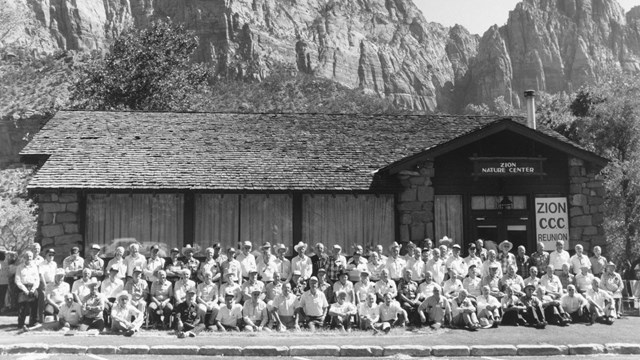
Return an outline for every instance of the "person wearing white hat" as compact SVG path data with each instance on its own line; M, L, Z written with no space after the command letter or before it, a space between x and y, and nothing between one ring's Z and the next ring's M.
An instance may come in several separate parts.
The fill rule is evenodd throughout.
M112 308L110 314L112 322L111 325L111 331L116 333L123 332L126 337L134 335L140 328L144 320L144 315L137 308L130 304L131 297L129 293L125 291L123 291L117 295L116 302Z
M608 292L612 296L616 303L617 317L620 318L622 310L622 301L621 303L622 295L622 291L624 288L624 283L621 278L620 274L615 271L616 266L613 262L609 261L605 266L605 270L601 278L600 288Z
M46 252L44 261L38 266L41 278L44 282L45 286L49 284L54 282L54 277L56 276L58 267L55 259L56 252L52 247Z
M312 276L313 270L313 265L311 260L305 253L307 249L307 243L299 242L293 249L299 254L291 260L291 267L292 271L300 271L301 275L299 276L304 280L308 280Z
M406 266L406 262L404 258L399 255L400 246L397 242L393 242L389 247L391 255L388 258L386 264L386 269L388 270L389 278L397 283L403 276L404 270Z
M516 261L515 255L509 251L513 248L513 244L507 240L505 240L500 243L498 247L499 251L497 258L498 261L500 261L502 268L502 273L506 273L509 266L513 265L517 266Z
M64 295L70 293L70 288L69 284L63 281L65 274L64 269L58 269L54 277L54 281L46 285L45 294L45 298L46 304L44 308L44 316L54 316L58 314L60 307L65 302Z
M276 245L276 256L273 261L276 266L277 271L280 276L280 279L286 282L290 281L292 276L291 263L285 256L288 250L288 248L284 244L280 243L281 244Z
M129 254L125 257L124 261L127 267L126 277L129 278L132 276L133 270L136 266L143 267L146 262L145 256L140 253L140 246L136 243L132 243L129 247Z
M213 280L213 274L209 271L204 272L204 281L197 285L196 297L196 301L198 304L198 311L201 318L201 322L205 324L209 330L213 330L213 328L219 307L218 303L219 289L217 284Z
M240 263L241 267L241 275L243 280L247 280L249 276L249 272L253 270L257 270L257 266L255 256L251 253L252 247L252 243L249 241L244 241L242 245L241 252L237 255L236 260Z
M157 280L157 275L160 270L164 269L165 265L165 259L159 255L160 251L160 247L157 245L153 245L150 249L151 256L147 260L143 268L143 272L144 278L147 282L150 289L151 284Z
M92 272L91 277L95 277L99 280L102 280L104 277L104 260L101 258L99 256L101 249L100 245L94 244L89 249L90 253L90 257L84 261L84 268L89 268Z
M84 283L85 286L89 288L89 294L81 299L83 314L79 331L85 331L94 329L101 333L105 326L104 317L105 303L106 301L105 296L98 292L99 283L96 278L92 278L88 281Z
M243 316L242 311L244 306L234 301L235 296L233 292L227 292L225 293L221 293L224 303L220 308L216 317L216 325L219 332L234 331L240 331L239 326Z
M185 301L187 296L187 292L192 290L195 291L196 289L196 284L191 278L191 273L189 269L184 269L180 272L180 276L179 280L175 282L173 290L174 306L176 306L181 303Z
M243 313L244 330L250 332L270 331L270 329L266 326L269 320L268 309L267 304L260 298L262 295L262 291L255 287L251 292L250 298L244 302L242 313Z
M184 267L190 271L190 280L195 281L197 280L197 273L200 266L200 261L194 257L196 249L189 244L188 244L182 249L182 253L184 257L183 260Z
M256 258L256 262L258 274L258 278L265 283L269 283L273 281L273 275L277 270L277 266L275 262L276 257L271 253L271 245L269 242L265 242L261 247L261 254Z

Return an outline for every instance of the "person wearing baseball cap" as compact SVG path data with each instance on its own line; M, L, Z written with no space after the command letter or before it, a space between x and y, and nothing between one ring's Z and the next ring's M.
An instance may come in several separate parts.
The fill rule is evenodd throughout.
M98 256L100 255L101 249L100 245L96 244L92 244L89 250L90 254L90 258L86 260L83 267L90 269L92 272L91 276L95 277L99 280L104 279L104 260Z
M269 320L268 308L266 303L261 299L262 291L258 288L253 288L251 291L251 297L243 303L243 314L244 330L250 332L271 331L266 326Z
M160 248L158 244L151 246L150 251L150 256L147 260L144 266L142 267L144 279L145 279L149 288L151 287L152 283L158 279L157 277L158 271L165 268L165 259L160 256Z
M110 317L111 310L113 305L115 304L117 295L124 290L124 284L123 280L117 277L118 271L119 270L117 266L113 266L109 270L109 274L107 278L103 281L100 287L100 292L106 300L104 306L105 304L105 318L104 316L105 325L108 326L111 324Z
M70 251L70 255L65 258L63 262L62 266L66 273L65 277L65 281L72 286L74 282L82 276L82 271L84 268L84 259L80 256L79 247L74 245Z
M166 271L167 279L175 284L175 283L180 277L181 271L185 268L185 264L179 257L180 253L180 249L176 248L172 248L170 252L170 258L166 262L164 270Z
M242 290L242 286L235 281L237 275L233 272L225 273L225 279L224 283L220 287L220 298L224 294L230 293L234 295L234 301L238 304L242 304L243 293Z
M535 294L536 287L532 285L528 285L524 287L524 295L520 299L521 303L526 307L526 311L522 312L522 316L529 325L535 327L539 329L544 329L547 324L545 317L544 311L542 307L542 302Z
M329 305L323 292L318 290L318 277L312 276L309 280L309 289L302 294L299 301L299 305L302 317L305 321L306 325L311 331L315 331L316 328L321 328L323 327Z
M128 292L131 295L130 304L136 307L140 312L144 314L144 311L147 305L146 299L148 294L149 288L147 281L143 280L141 276L143 272L142 268L138 266L133 269L132 278L128 280L124 287L124 291Z
M221 287L221 293L224 297L224 306L221 306L216 316L216 326L220 332L233 331L235 332L240 331L240 321L243 317L243 306L233 300L236 298L234 293L230 291L224 291ZM224 288L227 284L223 284Z
M242 285L242 289L243 297L242 301L243 303L251 299L252 294L254 290L257 290L264 294L265 283L257 279L258 274L257 270L249 270L249 277ZM261 297L264 298L264 295Z
M174 310L175 324L175 330L178 338L191 337L196 337L201 331L205 329L205 324L199 313L196 298L196 288L190 288L186 290L185 300L176 306Z

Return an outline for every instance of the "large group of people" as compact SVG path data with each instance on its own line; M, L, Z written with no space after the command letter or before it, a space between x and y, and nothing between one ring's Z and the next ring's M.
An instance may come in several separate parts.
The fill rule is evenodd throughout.
M506 239L495 249L486 249L481 239L469 245L463 257L463 248L445 236L435 246L430 238L417 245L410 242L401 247L396 241L386 250L379 244L366 250L356 245L346 258L341 245L332 245L329 250L321 243L316 244L312 252L304 242L295 244L293 258L286 257L289 249L283 244L262 243L257 250L250 241L223 250L218 243L206 249L204 260L193 257L197 250L187 244L183 249L173 248L167 258L159 256L160 247L156 245L149 249L150 257L145 257L137 243L115 249L115 256L105 265L100 245L91 245L87 259L81 257L79 248L74 247L59 267L55 261L55 249L48 249L42 258L39 244L24 252L14 265L18 312L17 326L28 332L52 317L56 328L98 332L107 331L132 336L142 328L173 329L179 337L195 336L202 331L243 331L250 332L329 328L344 331L355 329L386 333L395 327L463 328L473 331L506 325L543 328L547 325L567 326L572 323L611 324L620 316L623 282L614 264L603 257L598 246L593 247L593 256L589 258L581 245L575 245L575 255L570 256L561 240L557 242L555 251L546 252L542 243L530 255L522 245L513 252L513 244Z

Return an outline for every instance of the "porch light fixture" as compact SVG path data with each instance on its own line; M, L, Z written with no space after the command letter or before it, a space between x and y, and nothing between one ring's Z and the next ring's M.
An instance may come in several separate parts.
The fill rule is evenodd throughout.
M513 205L513 201L510 200L507 196L503 196L502 200L499 203L499 207L502 211L503 210L511 209Z

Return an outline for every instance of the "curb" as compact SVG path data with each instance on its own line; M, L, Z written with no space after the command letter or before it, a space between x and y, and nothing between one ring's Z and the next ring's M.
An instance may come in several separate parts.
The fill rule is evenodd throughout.
M146 355L181 355L194 356L198 355L215 356L248 356L255 357L278 356L376 357L401 355L415 357L450 357L471 356L476 357L489 356L549 356L572 355L592 355L605 354L636 355L640 354L640 344L621 343L556 345L535 345L531 344L513 345L436 345L432 346L414 345L391 345L387 346L349 345L338 346L334 345L265 346L229 346L207 345L203 346L193 345L124 345L120 346L102 345L90 346L59 344L50 345L44 344L24 343L26 344L0 345L0 355L44 353L55 354L99 354Z

